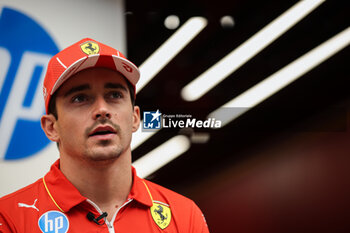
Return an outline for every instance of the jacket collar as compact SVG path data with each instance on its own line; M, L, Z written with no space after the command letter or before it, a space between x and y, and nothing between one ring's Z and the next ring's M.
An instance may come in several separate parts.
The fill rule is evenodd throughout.
M131 198L142 204L147 206L150 207L153 205L152 195L151 195L147 186L145 180L138 177L136 173L136 170L133 166L132 168L133 184L129 196L129 198Z
M80 193L73 185L64 175L61 171L59 167L59 160L57 160L51 167L50 171L43 177L43 182L46 190L51 199L58 209L63 212L67 212L73 207L78 205L87 200L88 199L80 194ZM128 199L133 199L142 204L149 207L153 206L153 202L147 186L143 179L137 176L135 167L131 167L132 171L133 183L131 190L129 194Z
M57 160L51 167L50 171L46 174L43 178L44 185L48 194L53 202L59 210L63 212L67 212L73 207L85 201L88 199L80 194L80 193L73 185L64 175L61 171L59 167L59 160Z

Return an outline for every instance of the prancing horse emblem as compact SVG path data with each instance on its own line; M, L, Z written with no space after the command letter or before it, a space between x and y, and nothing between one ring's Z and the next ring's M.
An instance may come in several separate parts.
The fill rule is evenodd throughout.
M152 217L155 222L162 230L169 226L169 225L171 221L171 211L168 205L164 203L159 203L158 201L154 201L153 204L154 205L150 208Z
M162 222L163 221L167 219L167 217L163 215L163 207L160 205L156 206L159 208L157 209L155 209L154 212L158 214L160 217Z
M82 51L86 54L88 55L97 54L99 53L99 49L100 49L98 44L94 42L90 41L88 41L84 43L80 46Z

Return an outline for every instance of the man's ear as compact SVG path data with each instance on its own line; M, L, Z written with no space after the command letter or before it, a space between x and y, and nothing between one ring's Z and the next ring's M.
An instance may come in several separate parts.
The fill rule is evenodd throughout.
M56 128L56 121L57 123L56 117L51 114L47 114L49 115L43 115L41 119L41 126L46 135L51 141L58 142L59 140L59 135Z
M133 119L133 125L132 129L134 133L135 132L138 130L140 123L140 108L138 106L134 106Z

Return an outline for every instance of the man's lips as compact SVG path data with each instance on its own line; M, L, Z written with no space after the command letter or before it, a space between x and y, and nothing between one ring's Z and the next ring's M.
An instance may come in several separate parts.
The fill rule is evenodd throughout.
M104 126L99 126L94 129L89 133L88 137L92 137L107 138L116 134L118 132L111 126L108 125Z

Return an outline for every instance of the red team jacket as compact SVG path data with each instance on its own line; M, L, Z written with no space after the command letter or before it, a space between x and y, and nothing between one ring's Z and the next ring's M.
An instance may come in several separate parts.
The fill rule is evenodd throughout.
M158 185L140 178L136 175L136 171L132 167L133 181L133 185L127 200L117 211L110 222L103 219L97 220L102 213L98 206L80 194L78 190L69 182L61 172L59 168L59 160L52 165L51 169L43 178L32 184L0 199L0 233L95 233L99 232L104 233L143 233L154 232L209 233L208 228L202 213L195 203L189 199ZM87 216L90 211L91 221ZM93 221L94 217L96 222Z

